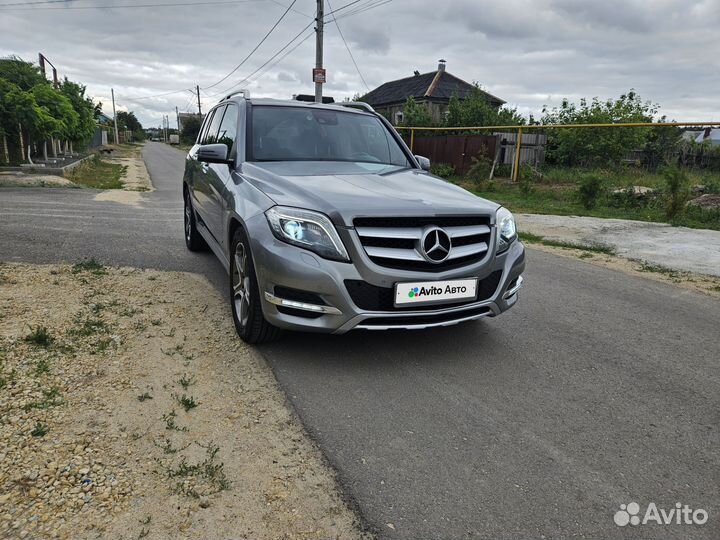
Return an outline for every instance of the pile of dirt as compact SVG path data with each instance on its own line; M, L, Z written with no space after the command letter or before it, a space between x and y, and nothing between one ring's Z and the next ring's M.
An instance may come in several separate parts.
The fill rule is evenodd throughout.
M357 518L341 499L333 475L291 411L268 366L237 338L223 299L204 278L192 274L103 267L92 260L73 266L37 266L0 263L0 538L363 538Z

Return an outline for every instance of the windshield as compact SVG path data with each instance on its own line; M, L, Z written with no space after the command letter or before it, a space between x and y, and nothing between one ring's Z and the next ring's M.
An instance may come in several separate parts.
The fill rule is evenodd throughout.
M252 161L339 161L382 164L406 167L411 166L402 149L382 122L374 116L318 108L277 106L254 106L252 110Z

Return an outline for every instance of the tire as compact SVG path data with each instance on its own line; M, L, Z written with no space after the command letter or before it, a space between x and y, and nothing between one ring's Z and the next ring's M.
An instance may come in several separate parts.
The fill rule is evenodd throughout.
M280 330L266 321L262 312L260 294L249 241L247 235L240 226L234 234L231 246L229 285L230 289L230 300L233 318L237 333L242 340L250 344L258 344L273 341L279 336Z
M193 209L190 195L188 189L184 189L184 234L186 246L192 252L206 251L208 248L207 244L197 229L197 225L195 213Z

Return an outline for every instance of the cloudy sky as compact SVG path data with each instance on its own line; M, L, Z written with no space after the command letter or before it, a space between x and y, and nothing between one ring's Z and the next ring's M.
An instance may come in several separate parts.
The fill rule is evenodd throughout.
M332 17L326 26L325 61L329 79L324 92L338 99L371 89L386 81L436 69L438 59L446 58L448 71L468 81L475 81L525 114L538 114L543 105L558 105L562 98L615 97L634 87L643 98L661 104L661 112L677 120L720 121L720 0L326 0L326 13L336 9L337 23L355 58L362 78L355 68ZM169 114L174 126L174 110L195 111L198 103L188 90L200 84L203 109L218 101L219 93L240 86L249 88L253 96L286 98L295 93L312 93L311 70L314 65L313 17L316 0L298 0L258 50L228 78L216 84L242 61L289 6L293 0L0 0L0 56L15 55L34 62L41 50L64 76L87 85L90 95L103 102L105 113L111 113L110 88L114 87L119 110L133 110L146 127L159 125L164 114ZM284 51L257 71L280 50Z

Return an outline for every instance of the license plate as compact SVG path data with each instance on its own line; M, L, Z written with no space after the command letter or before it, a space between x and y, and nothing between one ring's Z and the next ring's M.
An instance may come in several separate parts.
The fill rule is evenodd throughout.
M406 283L398 283L395 287L395 306L407 306L420 304L447 303L477 298L477 278L457 280L437 281Z

